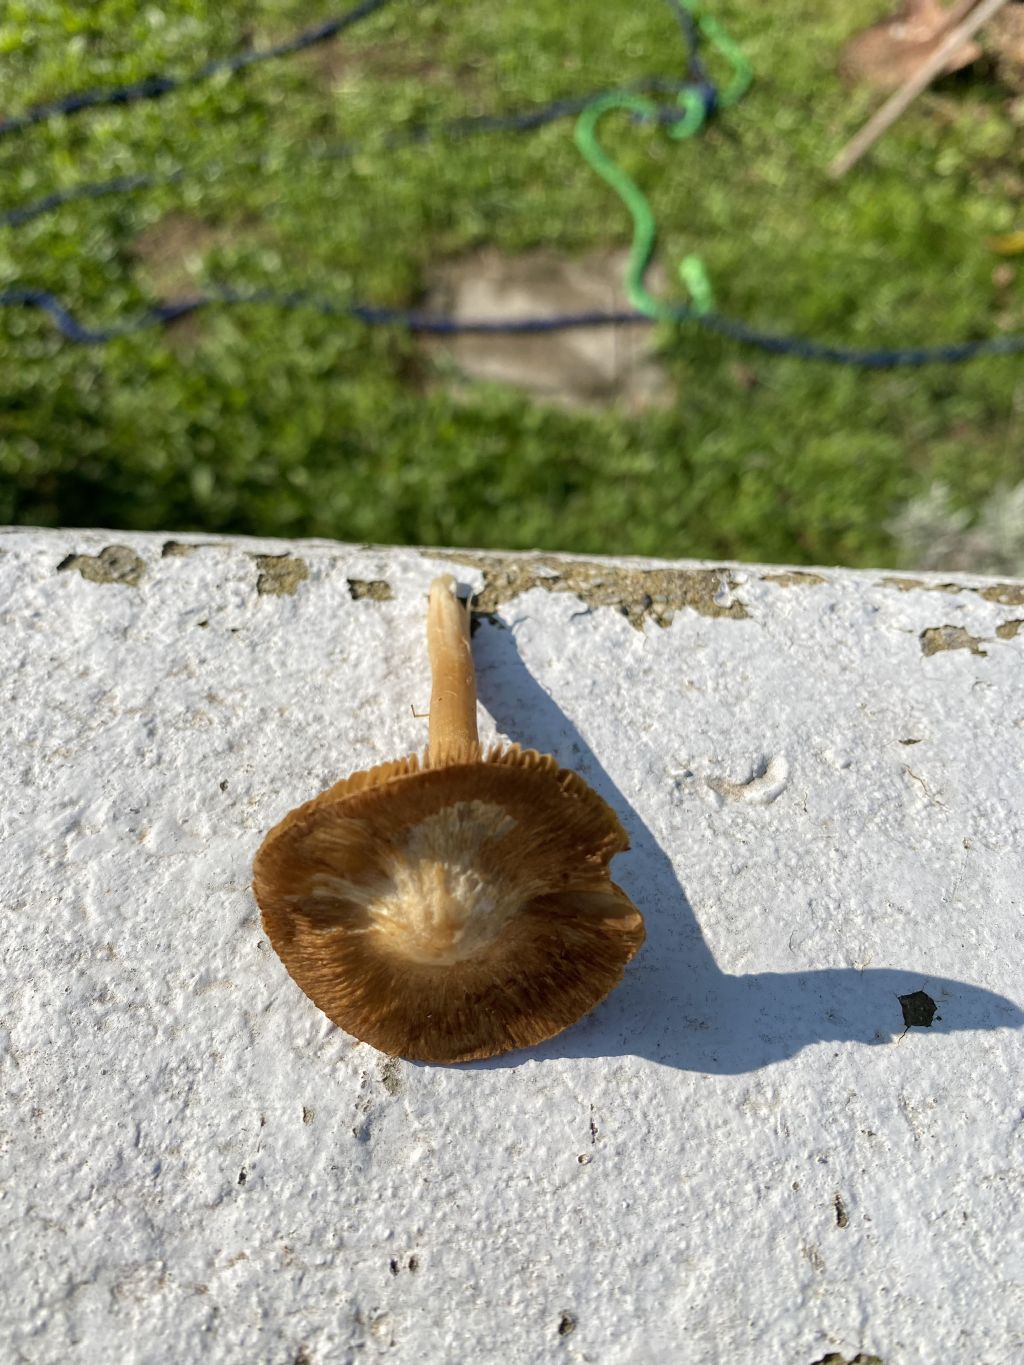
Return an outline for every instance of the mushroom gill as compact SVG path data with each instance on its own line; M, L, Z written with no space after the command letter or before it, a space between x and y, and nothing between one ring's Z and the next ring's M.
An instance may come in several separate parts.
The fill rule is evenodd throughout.
M629 843L613 810L575 774L545 755L506 744L483 750L477 736L475 678L469 641L468 613L445 575L430 587L428 642L433 679L428 751L354 774L290 813L267 835L254 860L254 888L268 936L297 985L341 1028L386 1053L431 1062L462 1062L536 1044L575 1023L613 988L645 938L641 914L609 877L608 862Z

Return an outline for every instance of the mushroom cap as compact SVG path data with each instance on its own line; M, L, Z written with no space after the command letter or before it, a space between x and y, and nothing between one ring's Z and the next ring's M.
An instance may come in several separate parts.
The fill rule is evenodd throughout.
M645 938L642 915L609 877L608 862L629 843L615 812L575 773L561 768L552 757L501 745L484 754L479 745L464 745L439 760L414 756L352 775L286 816L266 837L255 858L253 886L269 939L297 984L343 1030L387 1053L430 1062L465 1062L536 1044L573 1024L611 991Z

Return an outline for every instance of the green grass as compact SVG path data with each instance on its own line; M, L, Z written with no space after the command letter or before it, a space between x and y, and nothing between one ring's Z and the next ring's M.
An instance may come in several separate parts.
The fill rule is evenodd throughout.
M965 509L977 509L993 488L1022 479L1023 358L874 374L760 355L690 329L661 331L659 348L679 398L667 412L565 415L493 386L449 395L414 341L402 332L264 306L211 309L178 331L151 330L95 348L70 345L35 311L0 308L0 522L329 536L344 539L859 564L892 564L899 555L885 526L902 503L941 480ZM169 292L219 282L408 306L419 300L430 263L489 243L509 254L544 245L572 255L629 242L629 217L575 150L570 120L540 130L384 152L379 140L411 122L510 109L651 74L677 75L680 45L664 0L589 0L585 7L554 0L399 0L328 47L125 109L97 110L0 139L0 206L8 208L85 180L187 164L193 172L181 183L68 207L0 235L0 282L53 289L85 321L100 326ZM922 98L862 167L837 186L824 175L829 159L872 109L875 97L845 89L834 72L840 43L887 8L880 0L786 0L782 8L719 0L713 9L753 63L756 81L744 102L689 144L610 116L602 136L652 199L665 262L701 252L722 310L764 327L872 347L1024 331L1020 279L996 278L987 236L1020 227L1024 114L990 78L954 79ZM249 42L262 45L341 12L340 0L230 0L139 6L132 0L11 0L0 18L0 84L8 113L83 87L128 82L154 71L182 72ZM194 273L177 261L143 264L136 245L173 214L196 227ZM323 158L323 149L356 138L372 144L353 160Z

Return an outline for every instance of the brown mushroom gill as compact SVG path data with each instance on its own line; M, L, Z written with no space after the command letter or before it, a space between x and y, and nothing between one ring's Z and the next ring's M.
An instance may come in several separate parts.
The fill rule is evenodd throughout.
M533 1045L573 1024L611 991L645 938L641 914L609 877L608 862L629 843L613 810L577 776L549 757L508 744L483 750L477 737L475 676L469 642L468 609L455 597L453 579L443 576L432 585L428 613L428 642L433 680L427 752L354 774L290 813L267 835L254 861L254 888L268 936L295 981L335 1023L358 1038L389 1054L433 1062L467 1061Z

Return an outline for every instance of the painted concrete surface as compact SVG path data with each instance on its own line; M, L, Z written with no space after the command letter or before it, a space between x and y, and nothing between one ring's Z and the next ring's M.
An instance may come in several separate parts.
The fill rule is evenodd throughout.
M69 531L0 533L2 963L0 1144L2 1358L20 1362L508 1362L883 1362L887 1365L992 1365L1024 1359L1022 897L1024 874L1024 583L726 565L658 564ZM424 629L427 584L443 568L477 591L480 728L556 753L616 806L633 840L612 871L647 916L649 939L619 988L582 1023L535 1051L449 1070L389 1060L336 1030L292 983L262 934L249 884L250 860L266 828L338 776L424 746L429 685Z

